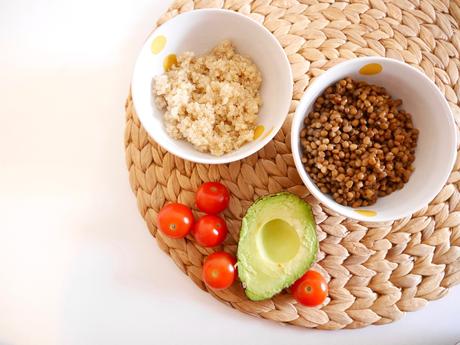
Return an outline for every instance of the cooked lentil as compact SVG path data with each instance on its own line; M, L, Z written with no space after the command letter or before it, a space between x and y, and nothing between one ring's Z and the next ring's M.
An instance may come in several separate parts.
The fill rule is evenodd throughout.
M402 101L391 97L383 87L368 84L363 81L355 81L348 77L327 88L323 94L316 99L313 109L305 119L303 128L300 135L303 154L302 161L307 172L321 192L330 194L335 201L343 205L354 207L368 206L374 204L378 197L385 196L403 187L408 181L414 169L412 164L414 160L419 131L414 127L410 114L401 109Z

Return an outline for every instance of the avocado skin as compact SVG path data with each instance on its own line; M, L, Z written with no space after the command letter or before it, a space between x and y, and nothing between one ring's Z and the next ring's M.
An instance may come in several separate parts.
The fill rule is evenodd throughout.
M268 299L291 285L307 271L316 258L318 247L318 242L316 234L316 226L310 205L295 195L287 192L264 196L256 200L248 209L242 221L237 255L238 263L238 275L243 284L247 296L250 300L257 301ZM272 213L268 213L268 220L279 218L291 224L296 231L301 241L298 253L280 268L274 263L260 254L256 242L257 233L263 226L257 228L253 226L257 219L264 216L263 209L270 206ZM257 223L266 223L262 221Z

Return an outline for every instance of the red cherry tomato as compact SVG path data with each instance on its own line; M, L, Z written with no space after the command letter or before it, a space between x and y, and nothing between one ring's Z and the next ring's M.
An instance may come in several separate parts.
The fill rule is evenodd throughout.
M158 225L160 230L166 235L173 238L181 238L186 236L190 231L194 223L194 218L192 213L190 209L186 206L182 204L178 203L170 203L163 207L160 211L158 215Z
M199 245L206 247L211 247L219 245L224 241L226 237L228 232L226 224L224 220L220 217L213 215L205 215L197 221L192 229L192 233L196 240Z
M206 182L200 186L196 194L196 203L199 209L209 214L216 214L224 210L228 206L229 202L229 192L225 186L218 182Z
M316 271L311 270L306 273L292 285L291 290L293 296L297 301L303 305L307 306L312 307L319 305L325 300L328 294L328 286L324 278L321 274Z
M225 289L231 286L235 280L236 276L236 267L235 269L236 260L233 256L227 253L222 251L223 252L217 252L210 255L205 259L203 267L203 279L207 286L211 288L216 290Z

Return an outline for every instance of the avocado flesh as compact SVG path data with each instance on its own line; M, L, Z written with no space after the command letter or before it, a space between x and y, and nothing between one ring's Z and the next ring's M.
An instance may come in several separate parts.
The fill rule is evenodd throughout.
M256 301L270 298L292 284L306 272L316 258L318 247L316 232L316 226L310 206L298 197L289 193L279 193L258 199L248 210L242 221L237 254L238 262L238 273L249 299Z

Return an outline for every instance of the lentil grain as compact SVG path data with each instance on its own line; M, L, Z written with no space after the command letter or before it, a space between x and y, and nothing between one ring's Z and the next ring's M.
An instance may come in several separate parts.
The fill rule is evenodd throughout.
M325 91L315 102L312 111L304 120L305 127L300 133L303 150L302 162L310 176L323 193L329 193L337 203L353 207L369 206L375 203L378 197L385 196L403 187L408 181L414 169L412 165L415 159L415 152L419 131L413 127L411 115L400 108L402 101L391 97L383 87L345 78L328 87Z

